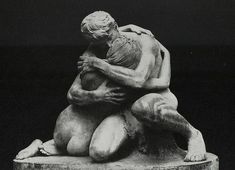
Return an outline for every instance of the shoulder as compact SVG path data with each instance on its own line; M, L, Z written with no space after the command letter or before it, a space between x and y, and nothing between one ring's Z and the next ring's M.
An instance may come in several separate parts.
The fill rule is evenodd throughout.
M158 44L156 40L152 37L146 34L144 34L138 35L137 33L133 32L123 32L120 34L124 35L129 38L138 42L144 47L146 46L147 47L158 47Z
M147 52L147 51L155 54L155 55L159 53L160 49L160 47L158 41L152 37L148 35L144 34L141 34L140 37L140 41L142 48L142 50Z
M140 44L143 54L145 52L150 52L156 54L160 51L160 47L158 41L156 41L156 39L146 34L143 34L139 35L133 32L123 32L120 34L124 35L129 38L133 40L134 40Z

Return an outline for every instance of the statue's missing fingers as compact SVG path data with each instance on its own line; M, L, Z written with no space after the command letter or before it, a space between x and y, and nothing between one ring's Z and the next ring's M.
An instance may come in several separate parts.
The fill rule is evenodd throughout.
M196 162L206 160L206 148L201 132L191 125L177 110L178 102L176 97L169 89L171 73L170 58L170 53L161 43L156 40L150 31L144 29L134 25L128 25L119 28L116 22L108 13L101 11L97 11L85 17L81 24L81 31L84 36L90 43L86 51L81 55L77 65L79 73L68 92L67 98L70 105L62 111L57 119L52 140L43 143L39 140L33 141L31 145L18 153L16 159L20 160L40 154L43 155L53 155L90 156L94 162L108 162L119 153L121 148L131 144L135 149L144 154L153 154L161 158L173 156L178 154L183 158L185 162ZM176 145L172 134L173 132L180 133L188 142L188 147L187 152L183 151Z

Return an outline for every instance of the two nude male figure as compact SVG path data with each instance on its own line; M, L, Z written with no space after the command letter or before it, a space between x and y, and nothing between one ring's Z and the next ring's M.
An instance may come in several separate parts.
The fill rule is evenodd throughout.
M182 116L177 111L177 99L169 89L171 69L170 68L170 55L168 51L164 46L151 36L146 34L136 34L135 32L146 32L145 30L135 26L124 26L119 29L114 19L107 12L99 11L89 15L82 21L81 28L83 35L91 42L89 47L80 58L81 59L78 63L79 74L72 85L67 96L71 105L66 108L60 115L57 120L54 132L54 139L44 144L39 140L35 140L30 146L18 153L15 159L23 159L34 155L40 151L46 155L61 154L66 154L79 156L88 155L96 161L107 161L123 145L132 137L136 137L136 135L142 126L149 126L154 129L160 125L165 129L182 134L188 141L188 152L184 161L200 161L206 159L205 155L206 151L204 142L200 131L196 129ZM115 48L115 42L119 48L127 51L122 59L114 56L114 64L110 64L109 60L105 55L109 53L109 49ZM87 79L85 74L94 71L97 73L94 82L98 82L96 77L106 78L99 82L99 86L95 89L84 90L84 86L89 83L89 75ZM135 94L140 90L139 98L134 97L128 102L127 96L134 95L124 89L133 89ZM131 69L121 65L126 62L137 62L137 66ZM140 51L137 55L138 61L126 60L132 56L133 51ZM125 47L133 42L136 46ZM115 56L119 54L118 50L114 51ZM113 83L116 85L110 85L109 82ZM126 32L130 30L134 32Z

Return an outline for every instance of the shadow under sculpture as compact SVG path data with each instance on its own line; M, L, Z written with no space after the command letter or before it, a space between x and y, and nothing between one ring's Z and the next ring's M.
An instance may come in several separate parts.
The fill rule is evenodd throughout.
M168 50L145 30L137 26L131 25L118 28L116 22L108 13L101 11L97 11L84 18L81 25L81 29L84 36L90 41L90 45L80 58L78 62L78 68L80 72L71 87L68 93L68 100L71 105L66 108L59 116L57 120L54 132L54 140L42 144L41 140L36 140L27 148L18 153L15 159L23 159L33 156L39 152L48 155L66 155L85 156L89 155L96 162L109 161L115 154L118 155L120 147L137 140L138 142L137 147L139 151L148 155L152 155L156 160L163 160L184 159L184 161L193 162L201 161L206 159L206 151L204 142L200 131L196 129L182 116L177 111L177 98L169 91L170 75L170 56ZM188 151L186 152L178 148L172 135L172 131L182 134L188 141ZM143 32L141 35L135 32Z

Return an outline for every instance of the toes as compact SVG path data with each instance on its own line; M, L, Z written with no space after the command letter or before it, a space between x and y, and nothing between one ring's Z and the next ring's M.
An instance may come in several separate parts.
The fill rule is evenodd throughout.
M192 157L191 155L191 161L194 162L199 161L197 159L197 155L193 155Z
M200 154L196 155L192 154L194 155L189 154L188 153L184 159L185 162L196 162L206 160L206 155L204 154Z
M206 156L206 154L202 154L200 155L199 156L199 161L203 161L207 159Z
M38 149L43 149L44 147L43 143L42 145L40 145L39 144Z
M185 162L190 162L191 161L189 156L187 154L186 157L184 159Z
M21 158L22 160L22 156L18 154L17 154L15 158L16 159L20 160Z
M16 159L20 159L19 160L27 158L27 154L28 154L26 151L22 151L20 152L16 155Z
M200 161L201 160L201 156L199 155L195 155L194 157L194 161Z
M50 154L43 149L40 149L40 152L45 155L49 156Z

